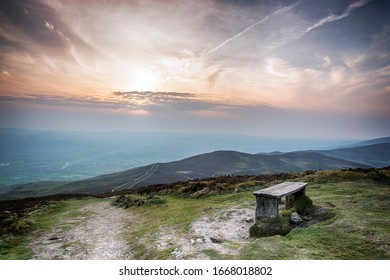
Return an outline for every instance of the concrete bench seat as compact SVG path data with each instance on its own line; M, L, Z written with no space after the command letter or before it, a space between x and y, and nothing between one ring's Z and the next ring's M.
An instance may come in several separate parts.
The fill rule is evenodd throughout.
M303 182L285 182L268 188L257 191L253 193L256 197L256 217L277 217L279 213L279 205L282 197L286 197L286 201L285 208L289 209L293 207L294 201L296 198L305 194L307 183Z

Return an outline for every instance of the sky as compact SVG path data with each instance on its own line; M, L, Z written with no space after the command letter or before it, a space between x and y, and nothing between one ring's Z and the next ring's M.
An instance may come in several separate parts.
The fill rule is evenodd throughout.
M325 1L301 0L235 0L141 1L107 0L103 1L21 0L1 0L0 5L0 127L51 130L108 131L113 130L136 131L209 132L285 137L372 138L390 135L390 0L329 0Z

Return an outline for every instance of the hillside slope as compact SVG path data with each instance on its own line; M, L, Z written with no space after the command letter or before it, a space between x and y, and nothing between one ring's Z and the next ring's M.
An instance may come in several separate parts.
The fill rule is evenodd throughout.
M352 148L345 148L323 151L317 151L321 154L340 159L342 159L359 163L370 165L374 167L382 167L386 166L390 164L390 143L378 143L364 146L360 146ZM390 139L389 137L384 139Z
M63 186L64 190L71 192L75 192L98 193L116 190L136 188L154 184L163 184L200 178L215 177L225 175L247 175L270 174L286 172L296 172L308 170L329 170L347 168L366 168L370 166L331 157L314 152L298 152L278 154L260 155L256 155L231 151L217 151L210 153L204 154L169 163L160 163L146 166L117 173L99 176L91 179L75 182Z
M359 168L382 167L390 165L390 143L385 143L371 145L322 151L303 151L284 153L251 154L234 151L217 151L186 158L182 160L165 163L157 163L114 173L99 176L84 180L72 182L38 182L10 187L0 194L0 200L64 193L80 193L97 194L144 187L149 185L170 183L195 179L228 175L253 175L298 172L309 170L334 170L350 168Z

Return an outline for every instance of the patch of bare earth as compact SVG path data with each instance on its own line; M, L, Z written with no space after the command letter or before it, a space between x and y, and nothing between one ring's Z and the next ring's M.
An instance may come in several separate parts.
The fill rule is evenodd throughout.
M54 228L49 232L40 232L36 233L36 237L32 244L33 259L74 259L79 260L83 259L94 260L102 259L106 260L125 259L130 257L126 256L127 244L123 239L124 225L129 218L129 213L120 208L113 206L107 201L97 201L89 204L79 210L80 212L79 218L71 219L63 219L58 226Z
M159 236L154 245L160 250L165 250L169 248L175 248L171 254L171 259L206 259L210 258L203 251L212 249L220 254L229 255L236 255L241 247L249 242L249 228L253 223L253 217L254 213L253 209L248 209L233 208L211 215L204 216L192 223L189 233L185 234L175 227L165 227L161 229Z

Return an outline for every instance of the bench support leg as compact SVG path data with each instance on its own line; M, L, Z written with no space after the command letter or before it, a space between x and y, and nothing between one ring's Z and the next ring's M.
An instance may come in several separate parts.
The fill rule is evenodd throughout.
M278 198L272 198L261 196L256 196L256 203L257 201L256 210L256 217L269 217L273 218L278 216L279 200Z
M287 197L286 195L286 200L285 209L287 210L293 207L294 205L294 195L288 195Z

